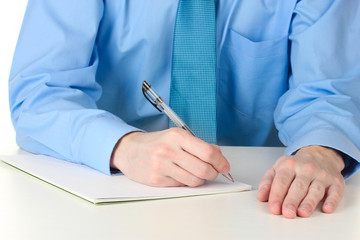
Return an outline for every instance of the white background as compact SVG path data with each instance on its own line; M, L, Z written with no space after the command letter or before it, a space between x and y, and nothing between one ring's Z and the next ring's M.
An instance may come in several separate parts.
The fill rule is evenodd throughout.
M16 148L15 137L15 133L11 123L8 101L8 81L12 59L21 25L27 2L27 0L5 0L7 1L2 1L0 9L0 155L10 153Z

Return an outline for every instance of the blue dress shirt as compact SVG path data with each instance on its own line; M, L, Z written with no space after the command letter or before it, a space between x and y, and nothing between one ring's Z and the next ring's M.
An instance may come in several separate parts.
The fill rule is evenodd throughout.
M167 129L168 119L165 114L159 112L142 96L141 85L145 78L168 103L169 97L174 26L178 0L75 0L29 0L13 61L9 84L11 115L17 134L17 143L25 149L86 165L110 175L109 161L114 145L123 135L135 130L152 131ZM321 145L336 148L347 155L346 168L343 173L346 178L359 169L360 149L360 1L314 0L217 0L217 99L218 145L271 146L287 145L286 154L291 154L301 147L312 145Z

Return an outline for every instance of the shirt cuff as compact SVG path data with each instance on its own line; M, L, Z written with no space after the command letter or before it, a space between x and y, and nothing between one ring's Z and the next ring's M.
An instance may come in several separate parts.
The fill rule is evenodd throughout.
M81 163L110 176L112 173L110 166L110 161L113 150L115 146L119 139L129 132L138 131L143 131L131 126L130 126L120 119L114 116L110 115L106 115L95 118L87 127L82 136L77 158Z
M285 151L286 156L292 154L301 148L312 145L318 145L332 148L338 150L344 154L343 160L344 158L345 167L342 172L343 177L346 179L350 177L356 173L360 168L360 152L358 148L344 135L340 132L338 132L326 129L319 129L312 132L301 137L294 142L288 145Z

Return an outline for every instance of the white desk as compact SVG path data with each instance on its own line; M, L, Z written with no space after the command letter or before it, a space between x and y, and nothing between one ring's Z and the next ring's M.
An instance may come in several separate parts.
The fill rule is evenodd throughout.
M360 239L360 178L359 174L348 181L344 197L338 208L334 214L325 214L317 210L311 218L298 218L290 220L280 216L275 216L270 213L266 204L256 201L256 191L209 196L135 202L96 206L0 162L0 239L52 239L166 239L170 240L181 239L297 239L305 240L316 239ZM237 179L250 184L256 187L264 172L282 154L283 148L223 148L224 153L230 161L232 166L232 175Z

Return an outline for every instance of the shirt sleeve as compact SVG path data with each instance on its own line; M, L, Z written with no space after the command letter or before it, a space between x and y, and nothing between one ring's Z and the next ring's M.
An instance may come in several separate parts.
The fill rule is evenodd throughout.
M360 169L360 96L359 92L360 86L360 28L358 24L360 20L360 1L343 1L331 0L321 1L301 0L296 6L290 30L290 40L291 48L290 52L291 72L289 79L289 89L279 101L275 114L275 122L279 132L279 136L283 143L287 146L286 153L290 154L302 147L310 145L321 145L334 148L345 154L345 168L342 173L346 179Z
M32 0L28 4L13 60L9 83L9 92L11 116L16 132L16 139L19 146L31 152L45 154L76 163L87 165L104 173L110 174L109 162L113 148L119 139L126 133L139 130L128 125L117 117L105 111L98 109L96 103L101 94L101 88L97 83L95 78L98 62L96 43L97 32L103 13L103 1L99 0L90 1L86 0L48 0L44 1Z

